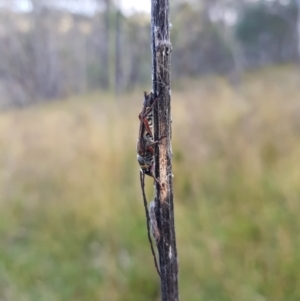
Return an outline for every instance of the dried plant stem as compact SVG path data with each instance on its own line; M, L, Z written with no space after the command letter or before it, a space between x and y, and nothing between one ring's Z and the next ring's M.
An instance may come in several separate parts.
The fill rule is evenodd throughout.
M160 98L154 105L154 140L158 141L164 136L156 148L155 155L155 175L159 183L156 183L156 194L155 198L156 218L160 238L157 244L160 266L162 301L179 301L178 284L178 264L174 220L173 192L172 173L171 129L171 112L170 103L171 99L170 82L170 62L172 49L169 36L169 0L152 0L151 21L152 43L152 67L153 89L154 96Z

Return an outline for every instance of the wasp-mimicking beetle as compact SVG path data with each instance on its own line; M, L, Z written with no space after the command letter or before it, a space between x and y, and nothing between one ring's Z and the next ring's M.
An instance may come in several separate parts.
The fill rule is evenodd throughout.
M137 144L137 159L140 166L140 179L143 197L144 206L146 215L147 223L148 239L150 243L152 253L154 260L155 266L158 273L160 275L158 264L151 237L150 222L151 224L149 213L147 201L144 188L145 184L144 179L146 175L153 177L156 182L159 183L154 174L154 161L155 145L162 139L161 137L158 141L154 141L153 130L153 106L155 102L158 98L154 99L154 95L151 91L148 95L145 91L144 94L144 101L142 111L139 115L140 125L139 130L139 134ZM157 239L157 237L154 238Z
M144 101L142 111L139 115L140 124L139 133L137 144L137 159L139 164L141 168L141 173L145 174L154 178L157 183L159 183L154 174L154 160L155 146L163 137L156 141L154 141L153 132L153 106L155 102L158 98L155 99L153 94L151 91L148 95L145 91L144 94Z

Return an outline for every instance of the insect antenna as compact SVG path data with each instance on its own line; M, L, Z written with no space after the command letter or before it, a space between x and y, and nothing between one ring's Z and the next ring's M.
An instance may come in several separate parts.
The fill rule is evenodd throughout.
M161 276L158 266L158 264L155 251L153 245L152 238L151 240L150 228L149 223L150 225L150 219L147 201L145 191L145 184L144 180L145 176L143 172L141 170L140 172L140 181L142 190L143 200L146 216L147 232L148 238L150 245L152 254L154 259L154 263L158 274Z

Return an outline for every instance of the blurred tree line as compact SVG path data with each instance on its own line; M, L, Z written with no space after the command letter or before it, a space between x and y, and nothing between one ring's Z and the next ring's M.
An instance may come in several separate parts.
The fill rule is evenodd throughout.
M126 14L114 0L97 0L94 14L79 14L58 5L59 0L30 0L31 8L27 13L10 5L11 1L2 0L0 12L0 91L1 95L0 106L25 106L32 103L52 99L62 98L70 94L79 94L95 89L119 92L130 90L142 85L150 85L151 67L149 15L142 13ZM243 70L272 64L289 63L298 63L300 56L300 0L181 0L173 0L171 14L172 26L171 37L174 50L172 56L172 79L177 79L215 73L228 75L238 82L239 76Z

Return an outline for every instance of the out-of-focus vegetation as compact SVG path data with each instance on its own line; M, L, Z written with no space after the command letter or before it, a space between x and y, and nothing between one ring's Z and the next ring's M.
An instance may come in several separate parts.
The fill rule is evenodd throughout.
M115 103L110 96L95 93L81 98L2 113L0 119L0 299L6 301L55 301L78 300L82 301L101 300L112 301L159 300L159 284L147 238L144 212L139 184L139 169L135 156L135 145L142 94L125 95L121 102ZM180 270L180 293L183 301L259 301L263 300L282 301L296 301L300 299L300 222L299 218L300 206L299 166L300 150L300 80L299 71L290 67L279 67L244 75L237 91L223 77L212 77L185 83L180 91L173 91L173 149L176 225ZM150 201L153 194L151 179L147 179L147 194Z
M150 14L139 12L128 14L121 5L129 1L105 0L0 0L0 109L15 106L24 107L34 103L83 94L96 90L115 92L119 95L144 85L149 86L151 79ZM173 47L171 68L173 80L177 80L215 74L228 75L237 83L244 70L285 63L297 63L300 58L300 0L183 0L173 0L171 4L171 39ZM84 14L84 8L90 6L95 7ZM22 10L25 1L30 9Z
M149 88L151 78L150 15L139 12L128 14L116 0L27 0L1 0L0 5L0 110L9 109L0 116L0 301L89 301L93 300L120 301L159 300L159 284L147 238L144 212L139 184L139 168L134 155L138 129L138 117L142 100L141 85ZM274 65L299 63L300 53L300 0L175 0L171 2L172 79L173 137L177 239L180 263L180 293L183 300L192 301L300 301L300 225L298 214L300 207L299 169L300 149L300 71L293 66L270 67ZM150 201L153 194L152 180L147 178L147 193ZM95 6L87 14L81 10L91 4ZM28 106L24 111L11 109ZM42 105L52 99L60 100ZM29 9L22 9L25 2Z

